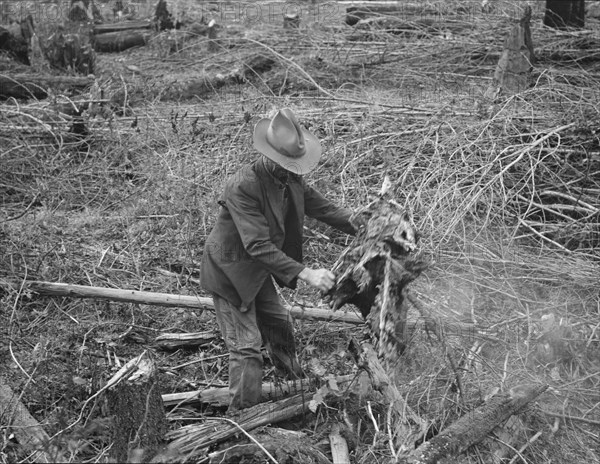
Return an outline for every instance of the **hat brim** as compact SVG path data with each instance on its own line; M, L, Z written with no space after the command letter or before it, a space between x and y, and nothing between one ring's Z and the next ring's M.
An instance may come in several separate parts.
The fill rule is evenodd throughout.
M309 173L318 165L322 152L322 148L318 139L306 129L301 128L305 141L306 152L303 156L296 158L291 158L280 153L269 144L267 140L267 131L271 122L270 118L263 118L255 126L253 136L254 147L262 154L287 170L298 175L303 175Z

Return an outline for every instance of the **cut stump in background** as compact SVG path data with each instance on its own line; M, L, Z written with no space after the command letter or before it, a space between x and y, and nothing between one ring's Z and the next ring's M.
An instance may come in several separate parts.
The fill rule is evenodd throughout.
M108 384L107 394L108 406L111 414L114 418L112 456L118 462L127 462L131 453L135 452L139 457L140 449L143 453L144 462L148 462L156 453L163 443L167 428L166 416L159 388L157 370L154 362L146 351L122 367L120 371L111 378Z
M532 13L531 6L526 6L522 19L511 30L504 44L504 48L496 68L492 82L485 93L485 98L492 101L498 94L514 94L522 91L529 87L529 83L531 72L535 58L530 27L530 22Z

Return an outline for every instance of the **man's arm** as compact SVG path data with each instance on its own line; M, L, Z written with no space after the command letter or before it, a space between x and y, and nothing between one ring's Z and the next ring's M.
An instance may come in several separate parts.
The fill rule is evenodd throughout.
M353 212L349 209L340 207L329 201L320 192L304 183L304 193L305 211L307 215L351 235L356 235L356 228L351 224L349 220Z

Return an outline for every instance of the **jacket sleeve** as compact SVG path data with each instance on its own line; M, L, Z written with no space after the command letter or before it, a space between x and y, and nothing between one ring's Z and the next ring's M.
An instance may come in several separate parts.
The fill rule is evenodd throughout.
M283 282L289 285L306 266L289 257L274 244L271 239L267 219L261 211L260 201L249 192L245 191L239 186L225 198L225 204L235 224L244 247L250 257L261 264L265 269Z
M334 204L321 195L318 191L304 183L304 191L305 213L309 216L327 224L335 228L351 235L356 235L356 230L349 220L353 212L349 209L340 207Z

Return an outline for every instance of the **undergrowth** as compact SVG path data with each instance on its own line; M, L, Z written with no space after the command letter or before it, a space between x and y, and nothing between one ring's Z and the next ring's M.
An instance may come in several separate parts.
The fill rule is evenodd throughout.
M316 22L283 36L275 23L261 30L235 22L221 53L208 55L203 37L180 52L166 56L162 47L150 47L98 58L99 80L112 104L84 116L91 135L82 141L69 134L69 118L60 116L43 129L30 116L53 113L50 102L4 102L0 120L1 156L0 202L0 279L13 282L37 280L204 296L197 279L203 244L216 218L218 196L227 177L257 156L250 144L253 124L277 107L290 106L324 145L323 161L308 180L338 204L357 209L375 197L385 174L393 180L397 201L410 210L422 235L421 250L433 263L413 287L421 303L448 320L475 322L485 335L451 334L441 340L417 329L393 374L399 389L417 412L439 430L478 405L494 390L506 391L523 383L545 383L551 387L524 416L519 447L541 431L511 462L599 462L599 318L600 106L597 60L582 64L569 55L580 35L544 29L534 15L533 40L540 59L533 70L534 84L524 92L489 102L483 99L503 37L519 9L507 1L493 14L462 18L444 10L452 34L396 35ZM49 435L56 438L72 462L106 462L109 458L110 428L102 398L89 405L82 421L73 426L87 398L98 391L118 366L139 353L160 332L218 331L212 312L38 296L17 288L0 294L0 358L4 376ZM218 340L202 351L157 352L163 394L225 384L227 364L224 346ZM319 375L352 373L356 370L347 345L362 329L296 320L301 362ZM199 95L184 90L258 51L275 59L276 67L243 83ZM351 445L355 462L388 462L391 457L386 434L374 431L373 421L385 429L385 411L376 410L372 421L363 405L356 405L363 425ZM351 239L309 219L304 230L307 265L330 267ZM320 295L304 286L281 292L287 304L320 306ZM496 443L493 438L469 450L461 462L488 462ZM0 439L2 462L28 461L6 432ZM121 60L140 67L141 74L123 72ZM178 84L177 99L163 99L173 82ZM201 354L215 359L178 368ZM321 410L320 425L327 424L327 413ZM15 124L32 130L13 131Z

